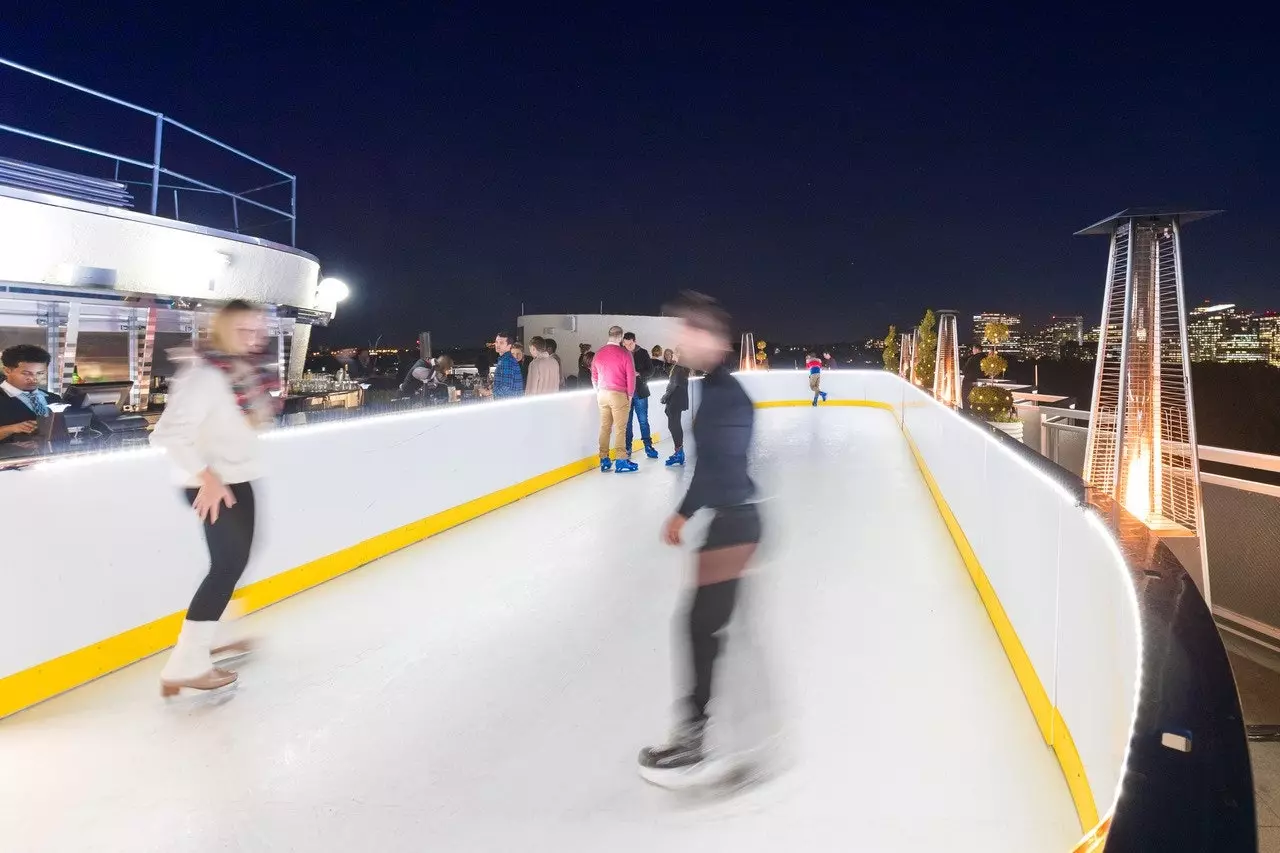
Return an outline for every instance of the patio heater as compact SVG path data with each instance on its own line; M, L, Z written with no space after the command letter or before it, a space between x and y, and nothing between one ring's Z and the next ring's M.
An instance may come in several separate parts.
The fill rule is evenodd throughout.
M1188 341L1180 239L1182 225L1220 212L1131 207L1080 231L1078 235L1109 235L1111 240L1083 477L1091 487L1111 497L1160 537L1195 578L1206 601L1210 598Z
M755 358L755 345L753 332L743 332L741 340L741 344L739 366L739 371L750 371L756 369Z
M899 361L899 377L911 383L914 363L914 332L901 334Z
M958 340L957 315L955 310L938 310L938 337L933 394L937 400L954 409L959 408L961 403L961 370Z

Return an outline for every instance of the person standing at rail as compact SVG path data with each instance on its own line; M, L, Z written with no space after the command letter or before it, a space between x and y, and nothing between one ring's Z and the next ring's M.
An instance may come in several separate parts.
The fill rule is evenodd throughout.
M633 473L639 469L629 458L630 447L625 444L633 397L636 392L636 375L633 357L622 345L624 331L619 325L609 328L609 340L590 361L590 379L596 391L600 417L599 443L600 467L601 472ZM616 457L616 467L611 458L611 436L613 452Z
M176 644L161 674L161 696L172 697L184 689L204 691L225 687L236 681L238 674L217 664L249 654L252 645L246 639L214 647L216 634L249 559L255 536L256 513L254 484L261 475L258 432L273 422L277 404L271 393L278 387L277 368L264 362L265 322L260 308L235 299L220 310L213 320L210 346L199 349L176 376L163 413L150 439L177 467L185 495L201 523L210 558L209 569L191 601Z
M739 594L739 584L761 540L761 521L755 501L756 489L747 468L754 427L754 403L724 364L731 350L729 315L712 298L689 292L663 313L682 319L680 358L686 367L708 371L702 385L701 401L693 429L698 456L687 494L663 528L662 537L669 546L682 545L684 528L691 515L705 507L714 512L697 557L695 586L690 599L687 628L691 654L689 683L673 736L666 745L644 748L639 755L640 774L648 781L668 788L711 782L715 770L704 745L716 661L722 650L722 634L732 617Z
M665 461L666 467L682 466L686 463L683 447L683 413L689 409L689 393L688 389L689 369L678 362L678 357L670 350L666 350L665 361L670 370L668 387L662 399L666 412L669 430L674 446L674 453Z

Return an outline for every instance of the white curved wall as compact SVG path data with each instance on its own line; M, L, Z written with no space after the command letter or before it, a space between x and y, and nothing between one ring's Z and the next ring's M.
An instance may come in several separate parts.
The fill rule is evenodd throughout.
M1071 494L989 433L886 371L829 371L823 373L823 387L834 400L867 400L887 405L897 414L919 451L990 582L1050 702L1049 714L1040 708L1036 718L1059 753L1074 748L1083 767L1097 812L1105 815L1117 798L1140 684L1141 639L1136 596L1127 567L1114 541L1093 510L1077 505ZM808 398L803 373L772 371L745 375L748 392L758 402ZM1064 739L1052 712L1054 708L1069 731L1070 742Z
M1091 510L1077 506L1069 494L981 429L942 407L890 373L833 370L823 375L824 387L834 400L868 400L887 405L902 420L989 579L1053 708L1070 730L1099 812L1106 812L1117 795L1139 685L1139 626L1133 588L1120 553ZM280 431L265 441L269 475L263 483L262 538L245 581L269 578L440 512L594 456L597 410L593 394L585 391ZM197 522L171 486L167 463L158 452L143 450L52 463L24 471L0 471L0 505L28 507L26 535L7 540L0 603L0 679L182 610L205 566ZM757 402L806 400L807 377L798 371L743 374L744 386ZM485 453L420 453L426 447L485 447ZM1045 728L1061 750L1065 742L1051 718Z
M130 292L213 299L241 298L265 303L333 311L334 305L317 305L316 292L319 265L313 257L282 246L242 236L226 234L128 211L4 188L0 190L0 231L5 247L0 253L0 281L67 285L70 266L116 270L116 288Z

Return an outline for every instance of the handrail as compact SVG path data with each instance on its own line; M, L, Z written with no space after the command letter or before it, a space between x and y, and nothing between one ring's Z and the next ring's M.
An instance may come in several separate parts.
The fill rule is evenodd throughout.
M165 174L191 183L195 187L163 187L175 190L175 215L176 219L176 191L202 191L220 194L233 199L233 214L239 231L239 216L234 203L242 201L276 214L291 223L291 245L296 246L297 216L297 176L238 149L192 127L160 113L0 56L1 65L83 93L149 116L155 119L153 158L152 162L145 162L48 135L0 123L0 130L95 156L112 159L118 163L124 163L151 171L151 182L127 182L151 187L150 214L159 215L160 174ZM239 193L197 180L162 166L163 128L166 124L182 130L256 165L282 176L283 180L270 183ZM290 184L290 210L286 211L248 198L247 194Z
M46 72L0 57L0 63L15 69L82 92L114 103L157 118L159 113L136 105L129 102L55 76Z

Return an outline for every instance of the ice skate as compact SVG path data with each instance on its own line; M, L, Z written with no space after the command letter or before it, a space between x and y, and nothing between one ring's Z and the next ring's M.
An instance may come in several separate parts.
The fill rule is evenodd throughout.
M639 756L639 770L641 777L652 784L665 788L676 790L702 786L715 783L720 772L704 749L705 721L689 721L677 727L667 745L643 748Z
M166 699L172 699L181 695L184 690L200 693L208 693L219 692L234 686L238 677L236 673L220 669L216 667L201 675L193 678L179 679L161 679L161 696Z
M637 471L640 467L629 459L619 459L615 466L615 473L629 473Z
M829 395L825 392L820 392L819 391L822 402L826 402Z
M685 457L683 449L678 449L665 461L665 465L669 467L685 465Z
M600 471L603 473L608 473L612 468L612 461L608 458L600 458Z
M659 458L660 454L652 445L645 446L645 453L647 457L651 459L655 459Z
M245 662L254 655L257 650L257 644L251 639L243 638L211 649L210 656L215 667L226 670L234 667Z

